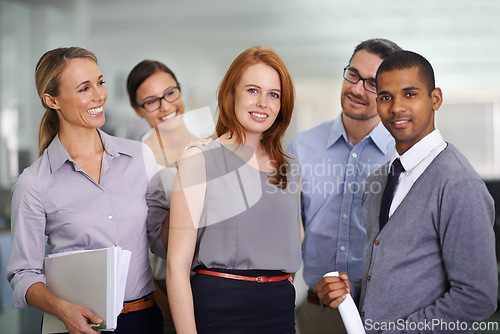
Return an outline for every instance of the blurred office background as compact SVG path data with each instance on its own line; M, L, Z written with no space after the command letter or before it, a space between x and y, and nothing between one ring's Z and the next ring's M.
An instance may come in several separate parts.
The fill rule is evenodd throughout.
M34 84L34 67L41 54L50 49L66 46L81 46L95 52L108 89L105 130L115 135L137 139L148 130L148 125L137 117L129 105L125 89L126 76L135 64L146 58L163 61L173 69L182 85L187 110L209 106L214 115L216 111L216 89L232 60L243 50L254 45L268 45L281 55L292 74L296 87L296 106L292 123L285 137L285 146L295 134L337 116L340 111L340 88L342 84L342 72L356 44L363 40L374 37L383 37L396 41L401 47L423 54L434 66L437 84L444 91L444 104L437 114L437 125L446 140L452 142L462 150L485 180L493 193L498 192L496 180L500 178L500 0L417 0L413 1L385 0L260 0L245 1L225 0L140 0L0 0L0 276L0 321L3 333L35 333L40 329L39 314L36 310L14 310L10 300L11 291L5 279L5 269L10 240L10 188L20 172L38 157L38 128L43 112ZM304 291L298 282L298 304Z

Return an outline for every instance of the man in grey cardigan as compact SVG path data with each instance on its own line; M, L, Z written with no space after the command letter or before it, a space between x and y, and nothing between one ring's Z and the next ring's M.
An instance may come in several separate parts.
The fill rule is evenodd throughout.
M409 51L401 51L384 60L377 71L377 110L384 125L396 140L396 152L389 162L371 175L367 181L363 201L363 218L367 233L367 239L364 248L362 289L359 308L367 333L473 333L477 322L487 319L496 310L498 281L493 228L494 216L494 203L483 182L467 160L453 145L445 142L434 125L434 117L442 102L442 91L435 86L432 66L423 56ZM341 279L332 277L319 282L317 288L323 303L335 308L342 302L349 290L348 276L343 274ZM391 182L396 186L392 197L388 194ZM399 168L401 173L399 177L387 176Z

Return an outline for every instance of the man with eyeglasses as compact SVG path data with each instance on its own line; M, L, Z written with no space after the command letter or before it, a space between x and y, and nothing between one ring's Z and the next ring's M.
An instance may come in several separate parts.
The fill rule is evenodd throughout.
M326 273L333 271L347 272L351 281L361 281L363 248L366 236L361 213L361 202L365 181L370 174L388 161L394 151L394 140L381 123L377 113L375 76L379 65L388 56L401 49L396 43L385 39L370 39L360 43L355 49L349 63L344 69L341 96L342 113L335 119L296 135L288 147L288 151L296 156L301 166L302 187L301 202L302 217L305 229L305 237L303 245L304 279L309 288L306 302L300 311L298 319L300 334L346 333L338 311L324 306L318 297L315 286ZM359 298L360 286L352 285L351 292L355 301Z

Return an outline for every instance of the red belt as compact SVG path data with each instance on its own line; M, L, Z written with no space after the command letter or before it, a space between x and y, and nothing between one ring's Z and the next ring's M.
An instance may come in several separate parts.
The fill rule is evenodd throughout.
M197 269L195 273L201 274L219 277L237 280L241 280L261 283L274 282L283 281L289 278L291 275L290 273L282 276L268 277L262 276L254 277L238 275L231 274L213 271L201 269Z
M121 312L121 313L125 314L129 312L132 312L141 310L149 308L153 306L154 304L154 297L153 293L150 294L138 300L131 302L124 302L124 306Z

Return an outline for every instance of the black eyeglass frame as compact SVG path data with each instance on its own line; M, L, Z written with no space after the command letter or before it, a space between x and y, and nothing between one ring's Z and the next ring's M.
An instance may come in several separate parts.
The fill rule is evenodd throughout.
M367 88L366 85L365 86L367 80L376 83L371 79L369 79L361 77L358 72L351 69L350 66L346 66L344 69L343 76L344 79L349 82L353 84L357 84L360 80L363 82L363 88L367 91L371 93L377 94L377 90L373 91ZM354 73L358 76L358 80L357 81L353 81L349 80L346 76L346 72L349 71L350 71Z
M161 107L162 100L166 100L165 101L170 103L174 102L180 98L181 94L181 88L178 84L177 86L167 88L167 89L164 94L160 97L155 97L155 99L159 99L160 103L159 107L153 110L148 110L145 106L149 101L144 102L143 104L139 104L135 103L136 106L144 109L148 112L154 112L160 109ZM179 92L179 94L175 99L171 100L171 101L166 98L166 95L173 90L175 90L176 88Z

